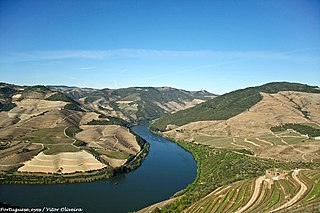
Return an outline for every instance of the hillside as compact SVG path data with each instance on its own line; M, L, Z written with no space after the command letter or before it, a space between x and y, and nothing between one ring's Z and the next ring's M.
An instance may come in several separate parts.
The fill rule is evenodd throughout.
M42 173L63 174L81 172L84 176L88 175L91 177L93 171L104 171L100 176L110 176L115 168L121 167L131 169L138 165L137 161L141 158L146 155L148 146L145 142L132 133L127 129L128 123L121 119L116 117L111 117L89 109L80 102L61 92L44 86L20 86L1 83L0 88L0 168L2 175L15 173L17 181L26 173ZM75 181L77 177L70 176L70 180ZM141 157L135 160L135 156L139 153ZM11 176L2 176L9 181Z
M263 95L261 93L273 94L277 93L281 91L293 91L311 93L320 93L319 87L315 87L296 83L278 82L274 83L270 83L260 86L255 87L251 87L244 89L234 91L220 96L212 100L206 102L190 109L184 110L170 115L164 116L156 121L152 124L152 128L158 130L165 131L168 124L174 125L181 126L188 123L198 121L222 120L226 120L248 110L263 99ZM298 105L296 108L307 116L307 114L300 109Z
M260 157L269 158L273 158L281 160L306 161L320 161L318 154L319 149L318 142L315 138L319 136L320 128L320 92L319 88L306 85L291 83L270 83L257 87L253 87L232 92L221 96L194 107L171 115L167 115L155 121L151 127L154 130L161 130L165 136L177 140L181 140L208 145L215 148L242 149L250 150ZM292 123L297 125L288 125Z
M105 115L119 117L125 120L133 122L149 119L157 118L167 113L171 113L192 107L207 100L211 99L217 96L206 91L188 91L167 87L137 87L117 89L100 89L102 90L95 89L51 86L51 88L61 92L76 100L88 109L97 111Z
M132 133L128 128L134 122L159 116L165 113L187 108L214 96L206 91L192 92L170 88L130 88L114 90L106 89L101 90L61 86L22 86L0 83L0 169L5 174L14 172L19 180L24 173L41 173L64 174L79 172L87 172L90 176L94 169L101 176L109 176L120 171L129 171L141 164L141 159L147 154L148 146L142 139Z

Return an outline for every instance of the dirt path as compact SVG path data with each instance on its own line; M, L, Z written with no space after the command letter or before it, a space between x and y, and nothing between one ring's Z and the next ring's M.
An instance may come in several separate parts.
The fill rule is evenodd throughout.
M116 140L116 142L113 146L114 149L115 147L118 143L119 141L115 134L113 136Z
M292 148L294 150L302 154L301 155L301 156L304 161L308 161L305 157L306 154L307 156L307 153L302 151L298 149L292 145L288 143L279 136L275 134L274 135L274 136L282 140L281 141L281 142Z
M300 188L299 192L290 200L286 203L279 207L269 212L275 212L285 208L287 208L291 206L297 202L300 198L307 190L307 186L299 179L297 175L299 174L300 170L301 169L296 169L292 174L293 179L297 181L301 187Z
M246 138L245 137L244 142L245 142L249 143L255 146L260 147L260 145L255 143L256 142L250 141Z
M274 144L268 141L258 138L255 139L257 140L264 143L269 144L269 145L274 146Z
M64 130L64 135L69 138L74 140L73 141L71 144L73 146L77 148L79 148L73 144L77 141L75 138L69 137L66 133L66 129L68 128L67 126ZM69 144L69 143L68 142L68 144Z
M248 203L240 209L236 211L236 213L240 213L243 212L249 208L250 208L250 206L254 204L254 203L258 198L260 194L260 190L262 186L263 181L265 180L265 176L262 176L256 179L254 191L252 196Z

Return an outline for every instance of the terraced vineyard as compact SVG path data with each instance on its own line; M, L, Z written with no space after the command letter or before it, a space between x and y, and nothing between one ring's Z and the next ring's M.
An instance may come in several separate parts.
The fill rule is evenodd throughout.
M186 212L240 212L277 212L286 211L308 205L314 205L320 202L320 170L294 170L283 176L275 177L271 178L267 175L254 179L239 181L219 188L214 191L187 209Z
M239 137L212 135L202 133L194 135L187 135L194 132L188 131L179 130L174 132L174 137L179 137L183 134L185 136L184 140L188 140L188 138L192 138L195 143L207 145L213 148L217 148L237 150L242 149L250 150L260 157L265 158L270 158L287 161L293 161L316 162L320 162L320 159L318 154L319 148L318 141L307 137L298 133L289 131L283 131L274 133L264 134L260 136L250 137Z

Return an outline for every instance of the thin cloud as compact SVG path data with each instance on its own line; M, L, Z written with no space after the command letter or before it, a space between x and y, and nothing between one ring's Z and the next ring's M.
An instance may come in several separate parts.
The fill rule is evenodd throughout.
M211 64L207 64L194 67L178 71L168 73L164 74L150 76L150 77L143 78L141 79L140 77L139 81L145 81L155 79L159 79L165 77L170 77L178 74L182 74L196 71L200 71L204 69L211 68L213 68L225 65L232 64L240 62L245 61L245 59L240 59L236 60L232 60L219 63Z
M51 51L35 51L22 53L2 54L2 61L7 62L17 62L40 61L60 60L69 59L82 59L101 60L117 58L136 58L140 59L157 58L161 59L166 58L197 58L220 59L227 59L231 60L240 59L252 59L275 60L307 61L320 61L320 56L310 56L306 54L300 54L303 52L313 51L316 49L310 49L306 48L306 49L293 50L285 52L252 51L224 51L204 50L186 51L164 50L140 49L127 49L105 50L98 51L94 50L73 50Z
M90 66L92 67L81 67L80 70L91 70L97 68L94 66Z

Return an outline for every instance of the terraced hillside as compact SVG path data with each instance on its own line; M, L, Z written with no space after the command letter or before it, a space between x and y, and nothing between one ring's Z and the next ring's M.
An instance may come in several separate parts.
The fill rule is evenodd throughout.
M164 213L175 212L235 212L242 209L242 212L268 212L281 206L290 201L292 208L301 208L298 206L310 206L319 201L319 191L318 187L319 183L320 167L318 163L290 162L255 157L245 150L230 150L213 148L203 145L196 144L188 142L177 141L178 144L192 153L196 160L198 167L197 176L194 182L185 189L177 193L169 199L145 208L138 212L160 212ZM300 180L307 186L307 190L303 189L299 194L301 187ZM291 201L298 194L299 199ZM310 180L306 182L305 176Z
M8 173L17 175L18 179L25 173L55 173L60 174L65 173L84 172L106 168L110 171L127 163L132 163L131 160L141 151L146 152L146 148L143 140L137 140L135 136L125 127L126 122L118 118L109 117L87 109L78 102L58 91L54 91L44 86L37 86L27 87L5 84L1 84L0 87L0 108L0 169L5 179L11 176L4 176ZM94 146L91 144L99 144L96 140L106 145L102 147ZM78 133L83 141L77 138ZM100 125L92 125L92 123L97 123ZM80 135L86 135L85 139Z
M29 174L44 176L49 173L54 175L79 172L91 174L96 173L101 177L106 177L124 171L129 171L137 167L148 151L148 145L143 140L132 133L128 128L133 122L156 117L165 113L181 110L215 97L214 95L205 91L193 92L164 87L160 88L149 87L145 88L131 88L114 90L108 89L103 90L69 87L22 86L0 83L0 176L6 180L13 179L20 183L22 179L28 182L28 178L22 176Z
M166 115L152 123L151 129L159 134L175 141L188 150L194 155L198 165L197 177L194 183L168 200L143 209L141 212L234 212L284 212L288 209L293 212L304 211L308 212L320 206L319 173L320 151L319 141L320 123L320 88L294 83L270 83L262 86L239 90L223 95L191 108L170 115ZM278 168L283 171L289 171L283 176L271 177L265 172L273 168Z
M272 177L269 177L265 175L258 178L235 182L235 183L221 187L217 189L185 210L185 212L233 212L278 212L282 210L290 211L290 209L299 206L320 201L320 193L319 189L320 183L320 172L313 170L295 170L286 174L276 175Z
M211 99L217 96L206 91L188 91L167 87L137 87L117 89L104 89L100 90L94 89L57 86L49 87L64 93L76 100L89 109L94 110L109 116L119 117L125 120L135 122L141 120L157 118L167 113L171 113L192 107L207 100Z
M155 131L163 128L158 124L178 116L181 120L192 119L187 115L192 113L192 116L198 116L197 110L203 109L202 113L213 114L223 112L218 110L222 106L228 111L238 113L230 118L214 118L217 120L199 121L194 121L178 127L175 122L165 124L166 128L162 133L169 138L204 144L217 148L240 149L245 149L253 151L257 156L269 158L274 158L282 160L305 161L320 162L318 141L316 139L320 132L320 96L319 89L310 86L285 83L274 83L264 85L260 87L246 89L223 95L225 101L221 101L221 96L190 109L166 116L157 120L151 125ZM300 128L300 132L291 128L283 128L278 131L272 131L278 126L287 125L292 122L305 128ZM251 106L252 94L256 94L260 95L262 99L255 104ZM237 108L232 101L235 96L242 101ZM226 100L230 96L231 100L227 105ZM243 112L239 113L244 104L248 108L242 108ZM261 91L268 91L271 93L259 92ZM210 101L211 105L206 104ZM284 91L289 89L293 91Z

